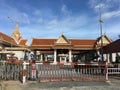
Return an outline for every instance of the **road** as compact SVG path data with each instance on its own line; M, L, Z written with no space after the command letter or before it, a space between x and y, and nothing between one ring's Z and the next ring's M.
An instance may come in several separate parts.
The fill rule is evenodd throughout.
M27 83L23 84L21 82L17 81L3 81L2 84L2 90L120 90L120 86L119 83L120 85L120 80L110 80L112 81L104 82L43 82L39 83L36 81L27 81Z

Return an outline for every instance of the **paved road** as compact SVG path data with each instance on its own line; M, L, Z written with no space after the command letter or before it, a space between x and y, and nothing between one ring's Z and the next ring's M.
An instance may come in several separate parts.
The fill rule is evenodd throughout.
M31 90L120 90L119 84L118 86L117 83L105 82L51 82L47 83L43 82L45 83L32 83L28 84L28 86L23 90L30 90L31 87Z
M113 80L109 82L49 82L45 83L47 82L38 83L35 81L29 81L25 84L23 84L25 85L21 84L21 82L17 81L4 81L3 84L3 89L1 90L120 90L120 80Z

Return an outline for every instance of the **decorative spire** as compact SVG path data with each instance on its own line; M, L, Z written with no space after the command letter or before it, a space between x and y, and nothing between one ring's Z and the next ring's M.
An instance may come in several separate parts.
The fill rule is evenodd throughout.
M18 41L22 39L21 33L20 35L18 23L16 23L16 26L12 34L12 37L18 42L20 42Z

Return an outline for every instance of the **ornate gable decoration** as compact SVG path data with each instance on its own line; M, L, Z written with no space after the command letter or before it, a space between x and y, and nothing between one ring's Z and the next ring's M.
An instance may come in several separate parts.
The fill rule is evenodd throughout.
M58 39L57 38L56 44L70 44L70 43L66 37L62 34Z
M73 48L73 46L66 37L62 34L57 40L53 46L52 47L52 48L57 49L62 49L60 48L65 49L69 49Z

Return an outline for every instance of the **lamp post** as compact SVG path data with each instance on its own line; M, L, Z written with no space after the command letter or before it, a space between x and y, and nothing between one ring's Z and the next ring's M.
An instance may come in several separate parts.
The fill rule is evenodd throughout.
M101 42L101 51L100 49L101 53L101 57L102 61L104 61L103 56L103 44L102 31L102 25L103 21L101 15L101 2L99 5L99 17L100 29Z

